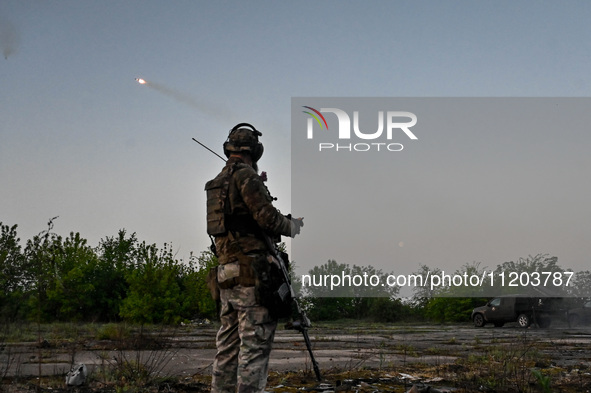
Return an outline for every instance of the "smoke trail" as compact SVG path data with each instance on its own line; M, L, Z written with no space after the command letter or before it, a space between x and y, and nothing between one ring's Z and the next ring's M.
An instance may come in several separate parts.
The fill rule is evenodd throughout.
M219 120L227 121L230 118L234 118L234 114L230 110L219 105L214 105L206 101L200 100L194 97L161 84L137 78L136 79L139 83L148 86L169 97L177 101L192 107L193 108L198 110L208 116L214 117Z
M20 40L20 34L12 23L6 20L0 19L0 46L2 49L2 53L5 58L6 59L17 51Z

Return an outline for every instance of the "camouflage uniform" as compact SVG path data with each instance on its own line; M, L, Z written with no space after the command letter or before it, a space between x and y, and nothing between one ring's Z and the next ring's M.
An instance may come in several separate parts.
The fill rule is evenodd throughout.
M227 218L226 227L231 233L227 236L219 236L214 240L221 265L237 260L241 255L255 253L269 253L264 241L260 236L256 236L257 231L264 231L271 236L292 236L292 221L277 210L272 204L273 200L262 180L252 167L243 163L239 157L230 157L220 175L232 170L232 176L229 185L228 195L229 207L231 214Z
M269 314L269 310L257 302L255 291L255 278L251 267L254 262L268 259L269 253L265 243L258 234L262 230L272 236L291 236L294 223L287 217L281 214L272 204L273 199L269 194L262 180L252 167L243 163L240 157L231 156L219 176L224 176L231 172L227 199L231 213L226 218L227 235L215 236L215 244L220 265L217 272L220 294L221 309L220 313L221 325L216 338L217 352L213 367L212 392L262 392L266 386L268 371L268 362L277 323L276 319Z
M230 289L221 290L221 308L220 317L222 325L217 335L216 344L218 349L213 368L212 392L262 392L266 386L268 371L268 362L276 327L278 322L269 315L267 308L257 305L254 286L249 287L238 285Z

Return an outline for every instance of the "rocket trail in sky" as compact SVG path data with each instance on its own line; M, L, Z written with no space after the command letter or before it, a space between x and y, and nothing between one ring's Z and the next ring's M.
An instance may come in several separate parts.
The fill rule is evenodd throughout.
M220 120L227 121L236 117L231 111L219 105L214 105L209 102L201 100L184 93L158 83L152 82L139 77L135 78L135 81L142 85L144 85L154 89L163 94L177 101L190 106L206 115L214 117Z

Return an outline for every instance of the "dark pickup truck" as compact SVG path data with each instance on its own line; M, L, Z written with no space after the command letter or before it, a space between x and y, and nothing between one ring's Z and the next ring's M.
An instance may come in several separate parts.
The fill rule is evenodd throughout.
M512 322L517 322L520 327L528 328L533 322L542 328L549 327L553 318L560 312L551 298L543 298L523 296L503 296L492 299L484 306L478 307L473 310L471 318L476 327L484 327L487 323L491 323L498 327L502 327L505 323Z

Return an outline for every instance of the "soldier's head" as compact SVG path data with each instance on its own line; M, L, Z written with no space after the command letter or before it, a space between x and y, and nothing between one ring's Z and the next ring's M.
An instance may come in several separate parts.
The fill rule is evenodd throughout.
M254 164L262 157L264 149L262 144L257 138L263 134L247 123L240 123L231 130L226 141L223 145L224 153L228 158L233 154L248 154Z

